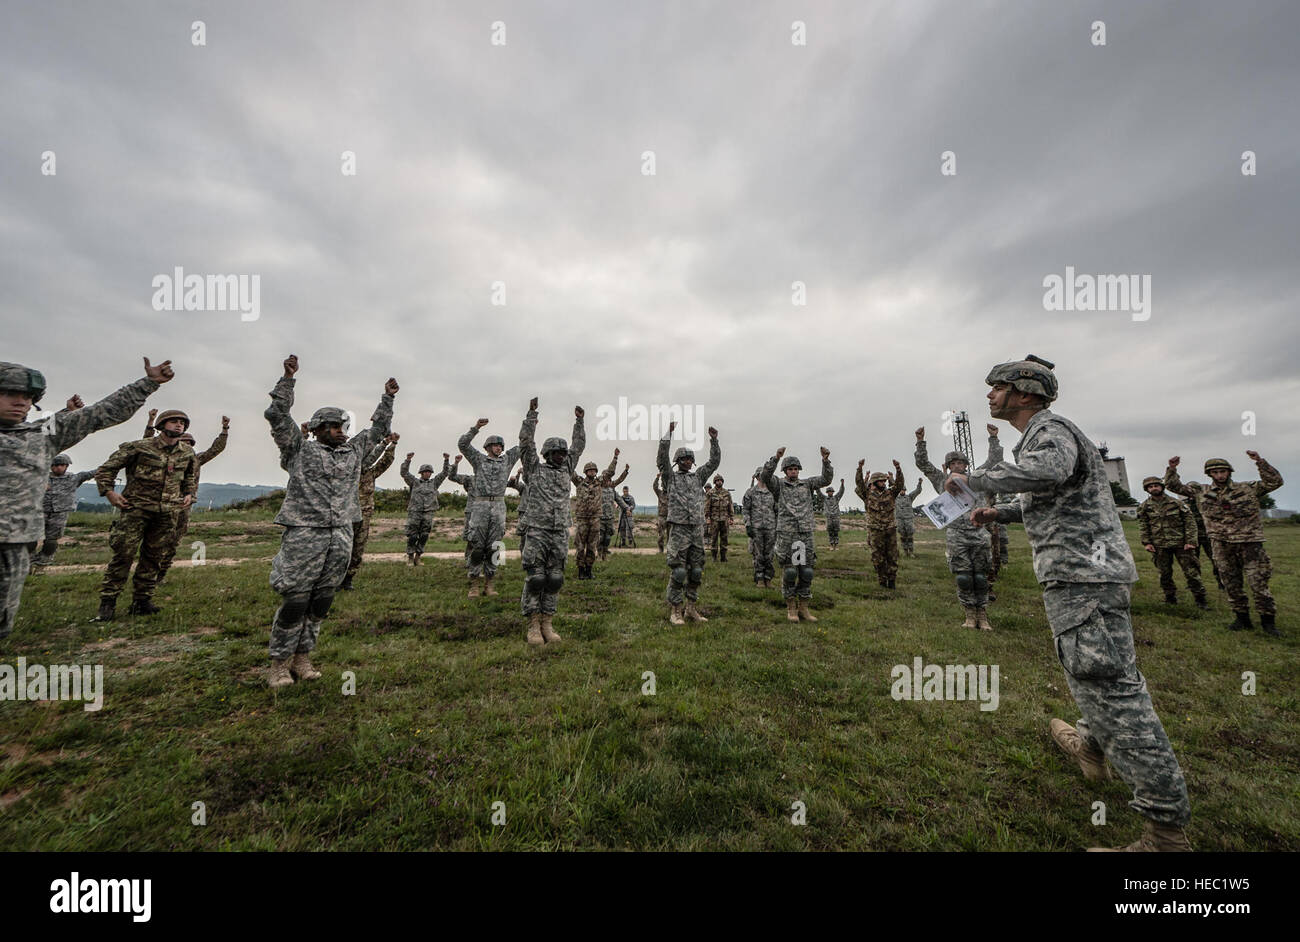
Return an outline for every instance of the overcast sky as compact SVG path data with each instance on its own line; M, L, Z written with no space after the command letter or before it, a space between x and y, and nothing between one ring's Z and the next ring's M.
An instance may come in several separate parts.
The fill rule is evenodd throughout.
M5 358L43 370L54 404L77 392L89 402L142 375L140 356L173 360L177 377L148 404L189 411L201 447L232 417L230 447L203 472L205 481L283 484L263 411L286 354L300 355L297 419L331 403L368 417L388 375L400 381L394 425L406 450L433 464L480 415L512 445L530 396L541 397L540 435L569 435L574 403L588 409L588 456L604 467L617 444L632 465L632 494L650 504L655 443L597 441L594 418L601 404L682 404L719 429L727 485L743 492L756 465L784 444L815 474L817 446L828 446L850 508L856 460L882 471L897 457L914 484L912 429L927 425L934 458L951 446L939 433L945 409L971 411L982 461L988 366L1033 352L1056 362L1062 392L1054 408L1126 459L1133 489L1177 452L1197 480L1205 457L1226 455L1244 480L1257 476L1243 451L1256 448L1289 479L1278 505L1300 507L1300 295L1296 262L1300 236L1300 7L1293 3L734 2L720 3L57 3L7 5L0 34L0 286ZM1045 311L1043 278L1076 272L1151 276L1149 320L1125 311ZM153 279L180 266L186 273L259 275L261 311L155 311ZM144 409L124 426L98 433L73 449L74 470L93 466L143 427ZM1256 153L1256 175L1242 175L1245 150ZM941 173L943 152L955 153L955 176ZM355 176L342 173L343 151L355 153ZM806 305L792 304L794 281L806 285ZM193 20L203 20L206 45L194 45ZM1243 412L1253 413L1257 435L1243 435ZM505 305L493 304L493 282L505 283ZM1019 434L1002 425L1008 452Z

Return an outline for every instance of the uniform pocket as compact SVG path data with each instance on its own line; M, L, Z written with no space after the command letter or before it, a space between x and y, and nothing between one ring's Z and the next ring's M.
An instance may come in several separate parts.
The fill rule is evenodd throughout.
M1125 673L1126 665L1111 636L1096 599L1077 599L1063 600L1056 613L1049 609L1049 617L1055 638L1056 651L1063 668L1073 677L1083 680L1102 680L1118 678Z

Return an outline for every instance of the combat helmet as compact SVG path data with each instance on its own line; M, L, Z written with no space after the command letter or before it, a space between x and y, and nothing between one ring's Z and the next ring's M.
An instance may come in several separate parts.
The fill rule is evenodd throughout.
M0 390L23 392L31 396L33 405L37 404L43 396L46 390L46 384L43 375L38 371L16 363L0 361Z
M673 458L673 463L678 463L684 460L695 460L695 454L692 448L684 447L679 447L675 452Z
M789 468L794 467L802 470L802 466L800 460L794 456L788 456L783 458L780 469L783 472Z
M879 481L889 481L889 475L884 472L872 472L869 477L868 482L868 486L872 486Z
M65 453L57 454L51 462L51 466L60 465L70 465L71 463L70 456Z
M959 451L954 450L948 452L944 458L943 467L945 470L955 461L959 460L964 462L969 466L970 462L967 455Z
M417 473L422 473L426 471L433 472L434 468L432 464L425 463L420 466Z
M504 439L499 435L491 435L484 441L485 449L494 444L502 446L503 450L505 446Z
M568 443L564 438L552 436L546 439L543 443L540 454L544 457L554 451L563 451L567 453L568 449ZM499 437L495 437L500 441Z
M161 431L164 424L171 419L181 419L184 424L184 429L187 431L190 425L190 420L187 414L180 410L173 410L167 410L158 415L153 426L156 430Z
M1000 383L1006 383L1023 393L1042 396L1049 403L1057 399L1058 383L1053 371L1055 365L1030 353L1024 360L1002 363L993 367L986 378L986 384L991 386Z
M583 469L584 473L589 470L592 471L599 471L598 465L594 461L590 461L585 463Z
M1142 489L1145 491L1151 484L1160 484L1163 488L1163 482L1161 478L1154 476L1148 476L1143 479L1142 484Z
M315 411L307 424L309 431L314 431L327 424L337 424L341 426L346 423L347 419L345 411L337 407L322 407Z
M1231 472L1235 471L1233 467L1225 458L1211 458L1206 461L1204 465L1204 471L1207 475L1211 471L1217 469L1223 469Z

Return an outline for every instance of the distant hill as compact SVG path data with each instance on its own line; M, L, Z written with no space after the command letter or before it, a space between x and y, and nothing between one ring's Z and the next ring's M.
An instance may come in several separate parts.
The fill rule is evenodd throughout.
M219 484L200 481L197 499L195 506L205 509L225 507L237 501L246 501L283 488L266 485ZM88 510L98 509L95 505L109 506L106 499L99 495L96 485L92 482L86 482L76 492L79 509Z

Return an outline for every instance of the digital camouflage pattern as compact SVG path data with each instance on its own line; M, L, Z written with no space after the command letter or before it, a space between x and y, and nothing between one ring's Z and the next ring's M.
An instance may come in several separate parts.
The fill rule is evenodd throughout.
M947 561L956 581L959 602L965 607L982 608L987 605L988 575L992 568L992 537L986 528L973 524L968 513L950 522L944 530ZM929 462L926 442L920 439L916 445L914 458L917 467L939 493L943 491L946 473ZM976 471L988 468L1003 461L1004 453L998 436L989 436L987 459Z
M521 600L521 613L526 616L536 613L554 615L558 607L558 593L563 584L568 545L568 528L570 520L570 486L575 476L574 471L586 446L584 418L575 417L566 461L557 467L544 460L534 445L538 413L531 409L526 414L521 429L518 449L529 484L529 514L528 537L521 556L525 577Z
M39 553L31 562L38 566L50 564L55 556L59 541L65 531L69 513L76 509L76 490L85 482L94 478L96 472L94 468L74 474L66 471L61 475L50 474L42 506L44 517L44 540Z
M427 480L410 473L411 459L406 458L399 468L400 475L409 488L406 530L407 546L405 551L409 554L423 554L439 504L438 489L450 472L450 463L445 457L441 471Z
M895 504L895 521L902 550L910 557L914 551L915 518L913 506L915 500L922 490L922 485L918 482L917 486L910 492L899 494Z
M769 581L775 577L773 558L776 525L775 498L766 487L756 483L748 489L742 499L742 517L749 540L749 552L754 562L754 582ZM755 478L761 473L761 468L755 471Z
M362 564L370 533L371 523L375 508L376 481L391 465L395 458L395 442L381 442L364 459L358 485L358 496L362 518L353 524L353 542L346 575L348 579L354 576Z
M473 505L469 508L469 521L467 531L467 563L469 575L494 577L497 567L496 546L503 542L506 528L506 509L504 499L509 473L518 459L519 445L513 446L495 457L477 449L471 442L480 429L474 425L458 439L458 447L473 469L471 492L474 498Z
M811 478L799 478L792 482L775 474L778 458L774 455L764 464L759 477L760 482L773 496L777 518L774 545L775 561L783 567L782 591L784 598L810 598L816 558L814 533L815 523L813 493L833 482L833 468L828 458L822 459L822 475ZM797 552L802 543L802 553Z
M720 464L721 454L718 438L710 436L710 456L706 463L687 471L669 460L670 438L666 435L660 440L657 456L657 465L668 504L667 520L666 561L671 573L665 595L672 606L684 605L684 600L697 601L705 562L704 539L705 513L703 488Z

